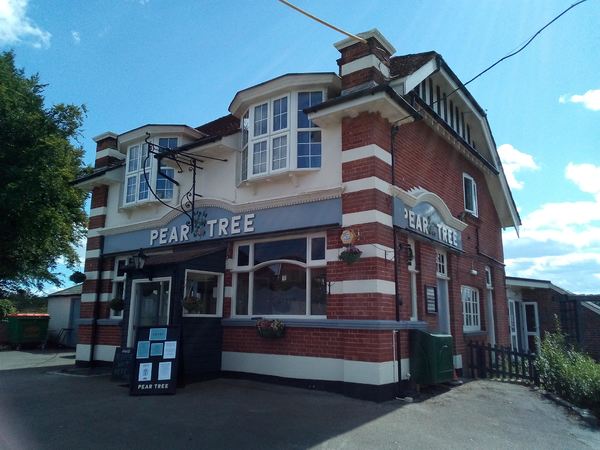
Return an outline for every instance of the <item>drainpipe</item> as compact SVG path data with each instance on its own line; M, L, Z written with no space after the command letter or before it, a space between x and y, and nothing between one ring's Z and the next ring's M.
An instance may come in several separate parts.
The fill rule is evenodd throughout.
M400 320L400 307L402 304L402 300L399 294L398 285L399 253L398 250L398 239L396 229L392 223L393 234L394 256L394 275L395 297L395 318L398 323ZM394 349L395 357L398 362L398 395L399 393L399 388L402 378L401 339L399 330L394 330L393 335L396 344ZM392 186L395 186L396 179L395 174L395 151L394 144L396 135L398 131L398 126L393 125L390 133L391 141L390 145L391 153L391 174Z
M94 353L96 344L97 330L97 323L99 312L99 307L102 281L103 255L103 241L100 249L100 253L98 259L98 275L93 312L91 335L90 354L90 367L95 367Z

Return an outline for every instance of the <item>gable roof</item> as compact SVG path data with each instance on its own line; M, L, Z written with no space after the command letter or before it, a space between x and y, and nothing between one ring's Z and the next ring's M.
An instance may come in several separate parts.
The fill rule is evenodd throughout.
M52 293L47 296L48 298L52 297L77 296L81 295L82 291L82 284L79 284L72 286Z
M228 114L217 119L197 127L195 128L199 131L206 134L208 136L226 136L238 132L240 128L240 119L239 119L231 114Z
M426 52L397 56L390 58L390 74L392 78L402 78L412 74L430 60L439 56L436 51L430 51Z

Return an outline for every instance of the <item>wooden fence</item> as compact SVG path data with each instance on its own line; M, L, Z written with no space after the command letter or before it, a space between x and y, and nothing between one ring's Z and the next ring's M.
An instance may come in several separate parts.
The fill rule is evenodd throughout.
M536 358L535 353L525 353L513 350L508 347L486 345L476 342L469 342L469 367L472 378L486 378L490 377L518 381L526 381L539 386L539 376L534 363Z

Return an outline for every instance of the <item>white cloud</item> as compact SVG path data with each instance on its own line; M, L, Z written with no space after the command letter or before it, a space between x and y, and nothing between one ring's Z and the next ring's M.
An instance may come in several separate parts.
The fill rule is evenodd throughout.
M498 152L501 159L504 170L509 186L513 189L522 189L525 183L517 180L515 174L519 171L526 169L534 170L538 170L539 166L535 162L532 156L520 151L511 145L509 144L504 144L498 147Z
M600 167L592 164L581 164L569 163L565 169L565 178L573 183L583 192L594 196L588 200L565 202L557 202L542 204L539 208L524 216L519 239L512 233L505 232L503 236L505 247L507 270L508 275L530 278L547 279L564 288L576 292L600 293L600 285L596 276L600 269Z
M28 43L36 48L49 47L50 45L51 34L35 25L27 15L28 0L0 0L0 45L10 45L24 43Z
M75 44L79 44L81 40L80 32L76 31L71 31L71 35Z
M563 95L559 97L559 103L565 104L566 103L582 103L584 107L593 111L600 111L600 89L596 89L594 90L589 90L581 95Z
M600 203L600 166L596 166L592 164L576 164L571 162L566 166L565 175L567 179L573 182L584 192L593 194L596 198L596 201Z

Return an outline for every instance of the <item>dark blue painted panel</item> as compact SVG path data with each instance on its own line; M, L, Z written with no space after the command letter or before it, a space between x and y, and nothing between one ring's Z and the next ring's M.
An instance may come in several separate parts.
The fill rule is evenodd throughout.
M235 214L223 208L209 207L197 211L197 225L195 230L190 230L186 223L188 219L186 215L181 214L162 227L133 231L115 235L106 235L104 242L104 253L111 253L136 250L142 248L157 248L165 246L217 239L222 239L248 237L257 234L290 230L334 224L341 224L342 214L341 199L337 198L322 201L290 206L272 208L245 213Z

